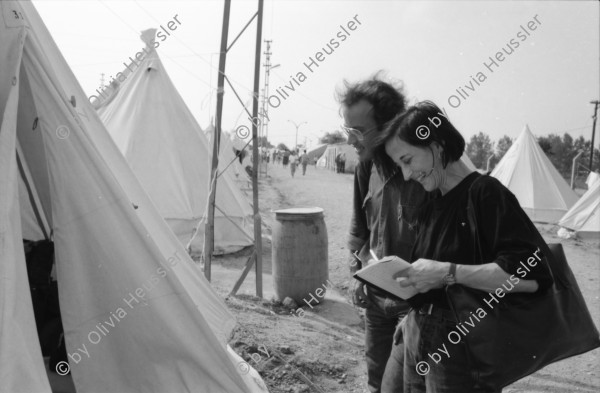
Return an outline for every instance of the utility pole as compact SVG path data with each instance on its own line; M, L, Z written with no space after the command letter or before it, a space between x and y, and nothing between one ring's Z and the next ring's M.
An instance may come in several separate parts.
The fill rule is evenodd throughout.
M204 242L204 273L207 280L211 281L211 269L212 255L214 248L214 223L215 205L217 181L218 159L220 148L221 125L223 108L223 101L225 77L225 70L227 50L230 10L231 0L225 0L220 51L216 115L215 128L213 144L211 174L211 181L209 189L210 190L208 208L208 215L205 227Z
M295 126L296 130L295 147L296 151L297 150L298 144L298 131L301 125L306 124L308 123L306 121L299 124L297 124L293 121L288 119L288 122L292 123Z
M258 165L259 159L257 133L258 135L257 124L255 120L252 124L253 148L253 171L252 175L253 191L254 230L255 247L256 257L255 271L256 279L256 293L259 298L263 297L262 284L262 246L261 223L261 218L259 210L258 179L257 177L259 169ZM258 98L260 73L260 56L262 39L263 4L263 0L258 0L257 23L254 85L253 119L257 119L258 114L259 96Z
M279 67L279 64L273 65L270 63L271 59L270 58L272 54L271 50L271 46L272 40L264 40L267 47L265 52L262 53L265 55L265 64L263 65L265 68L265 83L263 92L262 111L262 121L261 123L264 128L265 141L269 140L268 139L268 127L269 123L268 108L269 87L270 71L273 68ZM267 175L267 171L265 171L265 176Z
M598 108L600 104L600 101L596 100L594 101L590 101L590 103L595 105L594 109L594 113L592 117L593 119L592 135L591 142L591 149L590 156L589 169L591 173L592 171L593 157L594 152L595 134L595 129L596 125Z
M232 42L227 46L231 0L225 0L219 64L216 117L212 162L210 190L208 208L208 214L205 225L204 262L204 272L206 277L210 282L212 253L214 249L214 224L215 202L218 168L218 156L220 148L221 123L223 111L224 82L227 82L246 111L252 123L253 161L252 179L253 191L254 232L255 250L247 263L242 275L231 293L235 293L241 284L254 263L256 268L256 295L262 298L262 251L261 218L258 203L258 162L260 158L258 151L258 141L259 123L256 119L258 115L259 99L260 61L262 38L263 4L264 0L258 0L258 10L249 20ZM247 109L245 103L241 101L240 96L236 91L225 74L226 55L255 18L257 19L256 43L253 91L252 95L253 103L252 114Z
M261 168L264 161L265 169L265 178L267 175L267 162L263 158L263 153L262 149L265 145L264 139L265 140L264 136L265 128L265 119L264 112L262 112L262 116L259 111L258 125L259 143L260 158L259 163L259 168L258 175L260 176L262 170ZM264 87L259 95L259 99L260 103L264 111L264 97L265 92ZM262 102L260 100L261 94L263 98Z

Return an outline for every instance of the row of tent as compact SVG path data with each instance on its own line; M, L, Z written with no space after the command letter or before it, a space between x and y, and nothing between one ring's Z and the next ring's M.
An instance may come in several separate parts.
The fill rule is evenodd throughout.
M588 190L581 198L573 191L545 154L535 139L527 124L519 136L494 169L491 174L509 189L517 198L521 206L534 222L539 222L557 224L569 230L576 232L579 237L586 238L600 238L600 191L598 187L599 180L595 183L588 182ZM591 173L591 179L596 174Z
M142 182L149 181L133 171L119 148L137 151L126 139L116 143L90 103L34 7L29 1L0 1L0 238L0 392L51 392L36 330L22 242L24 235L51 237L54 242L56 272L64 333L73 381L77 392L182 392L243 393L268 391L259 375L228 346L236 321L164 219L155 196L149 197ZM169 79L163 79L161 62L155 56L128 78L113 99L131 106L129 114L119 114L119 108L106 109L105 116L121 117L123 123L138 121L137 111L154 116L141 106L149 100L155 105L183 104L177 94L161 100L170 87ZM174 178L158 190L166 193L177 191L181 197L177 205L201 220L202 208L191 204L195 191L180 178ZM206 181L200 172L161 150L147 164L157 163L155 177L164 169L177 168L198 178L198 184ZM205 149L200 128L183 126L170 136L152 130L152 137L167 145L174 138L185 138L184 131L198 134L183 141ZM163 90L136 97L126 89L127 82L137 88L154 89L151 84L144 84L144 78L154 79ZM182 237L193 225L175 208L167 221L183 221ZM233 185L218 197L240 204ZM181 121L192 122L189 113L173 105L174 116ZM244 227L237 222L229 229ZM176 198L173 193L164 199Z
M122 84L116 81L106 90L105 97L94 102L100 118L152 200L160 213L183 244L191 246L192 252L201 252L204 241L204 225L207 212L208 195L211 188L210 175L214 126L209 127L206 134L202 130L170 79L153 45L156 28L141 32L148 54L133 71L126 69L122 73L126 78ZM230 253L253 244L253 211L248 198L240 189L236 179L247 179L246 172L241 169L239 162L233 154L232 143L226 134L221 139L219 169L216 197L215 220L215 253Z
M0 27L0 222L0 316L0 392L50 392L36 331L27 281L22 238L34 240L52 237L55 245L61 309L68 352L90 355L70 364L77 392L167 392L262 392L267 390L257 373L246 365L240 370L241 359L226 345L236 321L186 252L185 245L201 252L206 206L197 201L207 201L211 147L214 129L204 133L175 89L153 47L154 30L143 33L149 55L119 84L112 85L105 98L91 105L32 4L26 1L1 1L0 10L4 22ZM598 182L579 200L541 150L527 127L492 173L511 189L534 221L560 222L570 229L598 233ZM252 207L239 187L245 176L231 149L228 138L223 138L215 224L215 249L226 253L252 244ZM333 147L346 152L348 169L354 153L351 147ZM107 333L95 343L91 338L101 325Z
M358 156L353 146L349 145L345 142L341 143L331 144L319 146L312 151L308 153L309 155L313 154L319 157L316 164L317 168L334 170L336 166L335 159L339 154L345 154L346 158L345 169L345 173L353 173L359 161ZM468 168L474 171L478 169L475 166L466 154L463 154L460 159L466 164Z
M600 238L600 193L598 183L588 182L588 190L580 199L570 187L542 150L527 125L491 173L515 195L523 209L534 222L557 224L571 231L575 231L580 238ZM345 143L322 145L313 151L322 153L317 162L317 167L333 169L335 165L335 157L341 153L347 154L346 171L352 173L358 160L353 147ZM473 171L486 172L477 169L467 155L463 154L461 160ZM593 179L596 174L592 172L590 175Z

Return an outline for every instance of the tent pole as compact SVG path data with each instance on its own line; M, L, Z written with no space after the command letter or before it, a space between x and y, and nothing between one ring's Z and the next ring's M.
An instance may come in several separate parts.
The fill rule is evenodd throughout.
M591 142L589 169L591 173L593 170L593 161L594 147L595 131L597 116L598 108L600 104L600 101L596 100L595 101L591 101L590 103L595 105L594 112L593 117L592 115L593 120L592 135Z
M254 225L254 232L256 260L255 270L256 274L256 296L261 298L263 297L262 282L262 246L261 223L261 218L259 210L258 189L258 181L259 163L260 159L259 152L258 132L257 121L252 121L253 148L253 169L252 173L253 195ZM253 99L253 119L257 119L258 114L259 96L260 68L261 47L262 39L263 1L264 0L258 0L258 9L256 41Z
M213 146L210 189L207 221L205 226L204 247L204 274L209 282L211 279L211 260L214 247L214 224L215 204L217 181L218 158L219 154L220 146L221 124L222 118L226 60L230 10L231 0L225 0L224 7L220 52L218 82L217 99L215 130L213 141Z
M573 158L572 163L571 183L570 185L571 189L574 189L574 182L577 165L577 161L578 161L580 156L582 155L584 151L582 150L580 150L578 154Z

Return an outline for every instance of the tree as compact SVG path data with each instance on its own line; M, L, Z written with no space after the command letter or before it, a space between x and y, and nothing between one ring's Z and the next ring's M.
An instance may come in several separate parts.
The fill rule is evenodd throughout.
M291 150L284 144L282 143L279 143L276 148L280 150L289 151Z
M551 134L547 136L538 137L538 143L544 152L558 171L566 178L570 177L572 159L578 153L574 150L573 139L569 134L565 133L563 138L555 134Z
M591 141L586 139L582 136L581 136L573 142L573 148L575 156L579 151L583 151L582 156L578 159L579 164L584 166L586 169L589 165L590 151ZM597 172L600 168L600 157L598 149L594 149L594 155L593 170Z
M335 131L331 132L327 132L323 137L319 139L320 143L325 144L333 144L337 143L346 142L347 140L346 136L340 131Z
M467 154L473 163L477 168L486 168L488 158L493 154L493 144L490 140L489 136L481 132L478 134L472 136L467 146L466 150Z
M512 145L513 141L509 136L505 135L501 138L500 138L496 144L496 147L494 157L490 161L490 170L494 168L500 161Z
M499 139L496 145L496 155L498 158L498 160L502 159L502 158L510 148L512 145L513 141L509 136L505 135L503 137Z

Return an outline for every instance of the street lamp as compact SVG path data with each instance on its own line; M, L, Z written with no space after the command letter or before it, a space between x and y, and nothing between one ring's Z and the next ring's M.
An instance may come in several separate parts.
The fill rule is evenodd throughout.
M298 133L299 127L304 124L307 124L307 122L305 121L299 124L297 124L293 121L288 119L287 121L293 124L296 128L296 134L295 145L295 149L297 149L298 143L297 144Z

